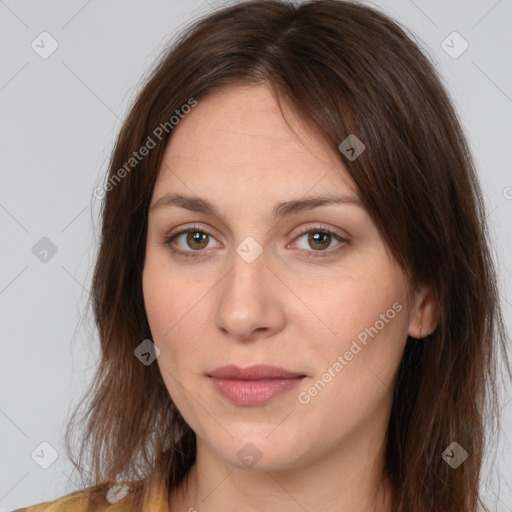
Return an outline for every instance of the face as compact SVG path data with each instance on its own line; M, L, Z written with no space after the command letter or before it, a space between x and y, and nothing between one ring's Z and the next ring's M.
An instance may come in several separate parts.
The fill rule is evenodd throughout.
M237 466L271 470L291 468L343 452L347 454L374 436L382 436L388 423L393 382L410 327L411 315L407 283L401 270L390 257L374 224L359 202L355 187L339 156L301 120L289 111L287 116L296 134L291 131L266 86L238 86L220 89L206 97L175 127L165 152L154 191L149 216L143 287L145 305L153 339L161 352L156 360L172 400L197 436L198 444L220 461ZM341 202L299 203L313 197L340 198ZM225 373L217 369L234 364L239 370ZM257 365L273 366L282 370L256 368L253 372L246 370ZM172 198L173 193L196 201Z

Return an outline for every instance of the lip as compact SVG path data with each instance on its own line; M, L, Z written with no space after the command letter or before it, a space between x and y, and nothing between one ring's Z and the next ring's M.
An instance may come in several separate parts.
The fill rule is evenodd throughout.
M276 379L287 379L306 376L304 374L288 371L278 367L267 365L256 365L244 368L234 365L228 365L217 368L208 374L211 377L222 379L251 380Z
M302 382L306 375L286 370L278 367L266 365L258 365L244 368L233 365L228 365L216 369L208 374L211 381L216 391L236 405L253 406L266 404L279 395L291 390Z

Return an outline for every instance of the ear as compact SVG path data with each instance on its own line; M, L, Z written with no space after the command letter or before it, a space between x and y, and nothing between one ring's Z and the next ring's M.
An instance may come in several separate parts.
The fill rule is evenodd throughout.
M423 338L431 334L437 326L439 321L439 312L437 302L430 286L422 286L419 291L415 293L411 314L408 332L409 336L419 339Z

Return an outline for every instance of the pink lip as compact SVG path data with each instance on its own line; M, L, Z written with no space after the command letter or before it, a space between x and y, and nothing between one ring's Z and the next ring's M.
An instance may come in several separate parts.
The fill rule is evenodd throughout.
M259 365L246 368L238 367L234 365L220 367L208 374L216 390L223 396L238 405L262 405L269 402L275 397L297 386L303 379L306 375L290 372L281 368L264 365Z

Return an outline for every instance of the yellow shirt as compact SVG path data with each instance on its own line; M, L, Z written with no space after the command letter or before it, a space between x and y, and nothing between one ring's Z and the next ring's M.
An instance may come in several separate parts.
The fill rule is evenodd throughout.
M91 500L89 495L83 490L76 491L49 502L45 502L15 510L14 512L125 512L130 509L129 505L134 501L134 494L129 484L118 484L109 487L100 501L96 500ZM143 508L144 512L169 512L167 505L164 500L162 492L155 488L144 496L144 504Z

